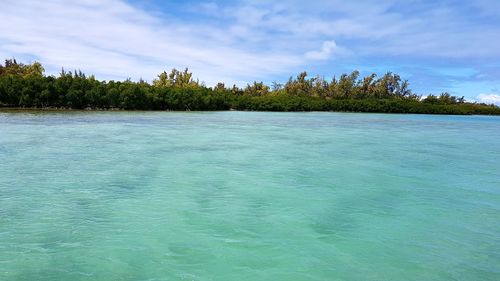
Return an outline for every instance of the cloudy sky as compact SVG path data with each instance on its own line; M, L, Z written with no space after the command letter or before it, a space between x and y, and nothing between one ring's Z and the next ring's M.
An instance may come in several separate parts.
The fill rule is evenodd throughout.
M361 74L395 72L409 80L414 91L424 95L446 91L475 100L500 103L500 0L459 1L455 0L372 0L345 1L335 0L301 1L297 0L279 1L239 0L234 1L86 0L63 1L59 0L32 1L28 0L2 0L0 12L0 58L16 58L24 62L41 61L49 74L58 74L61 68L78 69L102 79L143 79L150 81L164 69L189 67L199 79L210 86L219 81L241 85L256 80L268 82L283 81L303 70L329 78L336 74L358 70Z

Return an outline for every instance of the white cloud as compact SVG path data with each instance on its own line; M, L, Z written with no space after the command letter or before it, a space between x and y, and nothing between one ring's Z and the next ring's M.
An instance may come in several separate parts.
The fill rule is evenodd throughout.
M147 11L127 3L127 0L80 0L70 1L2 0L0 16L4 24L0 25L0 58L15 57L24 60L36 59L41 61L51 73L55 73L63 66L68 69L81 68L84 72L93 73L99 78L107 79L140 78L151 79L164 69L189 67L197 76L211 86L221 79L228 83L285 77L304 69L327 75L332 75L351 67L365 70L376 64L382 71L393 70L405 63L411 64L410 75L415 73L415 65L464 65L475 68L470 62L494 69L499 67L488 62L500 58L498 50L500 26L493 21L481 18L493 14L486 11L491 6L500 7L494 0L478 0L478 4L467 4L463 9L449 3L435 3L431 1L416 1L411 5L395 0L362 0L351 2L340 0L319 0L312 3L296 0L278 1L252 0L188 2L164 1L156 2L163 9L155 9L150 5ZM329 65L321 63L331 58L340 59L341 63ZM441 81L444 74L434 74L435 81ZM477 14L463 12L476 7ZM425 72L423 82L429 83ZM488 90L474 88L480 93ZM490 78L495 73L489 70Z
M457 5L432 1L415 1L411 5L395 0L360 0L355 2L340 0L318 0L313 4L297 0L288 0L286 4L275 3L271 5L268 1L246 0L247 6L237 8L232 14L238 21L243 23L248 19L247 14L255 15L260 20L252 20L253 25L261 29L276 31L284 35L285 39L309 38L316 42L321 37L334 38L339 45L346 45L343 39L351 41L348 48L358 55L370 56L381 55L398 56L455 58L463 59L500 57L497 47L500 43L500 37L494 35L500 32L499 24L490 18L480 18L474 12L484 15L488 8L494 12L500 8L497 0L482 0L477 3Z
M306 58L314 60L325 60L329 59L336 53L341 50L333 40L331 41L327 41L323 42L321 50L317 51L311 51L306 53L305 56Z
M498 94L481 94L476 97L476 101L480 103L493 104L500 106L500 95Z
M212 15L216 15L218 14L220 9L217 3L213 2L205 2L201 4L200 5L201 12Z
M0 25L0 54L8 54L8 57L34 57L43 63L50 72L55 73L62 67L69 69L81 69L88 73L95 73L99 77L107 79L140 78L152 79L164 69L189 67L200 79L212 85L221 80L230 83L246 79L256 79L300 65L304 62L300 54L280 51L262 51L231 44L231 38L220 29L176 21L167 17L163 18L149 14L120 0L98 1L90 1L78 0L69 2L60 0L50 1L8 0L3 2L0 17L5 24Z

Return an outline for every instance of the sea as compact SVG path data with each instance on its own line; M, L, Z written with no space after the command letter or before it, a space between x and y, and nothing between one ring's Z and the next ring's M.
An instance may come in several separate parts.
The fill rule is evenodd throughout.
M318 112L279 113L227 111L223 112L57 111L4 110L0 112L0 280L202 280L206 281L283 280L351 280L356 281L429 280L500 281L500 117L475 116L373 114Z

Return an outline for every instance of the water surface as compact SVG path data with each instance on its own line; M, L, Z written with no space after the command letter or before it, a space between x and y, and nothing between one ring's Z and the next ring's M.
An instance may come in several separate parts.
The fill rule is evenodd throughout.
M133 112L2 112L0 116L0 280L362 280L500 280L500 118L483 116L387 115L382 114L217 112L205 113Z

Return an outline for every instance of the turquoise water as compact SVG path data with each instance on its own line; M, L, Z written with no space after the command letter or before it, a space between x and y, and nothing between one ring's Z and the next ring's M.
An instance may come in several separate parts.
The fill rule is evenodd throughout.
M0 280L374 280L500 280L500 117L361 114L337 113L261 113L239 112L186 113L149 112L2 112L0 116Z

